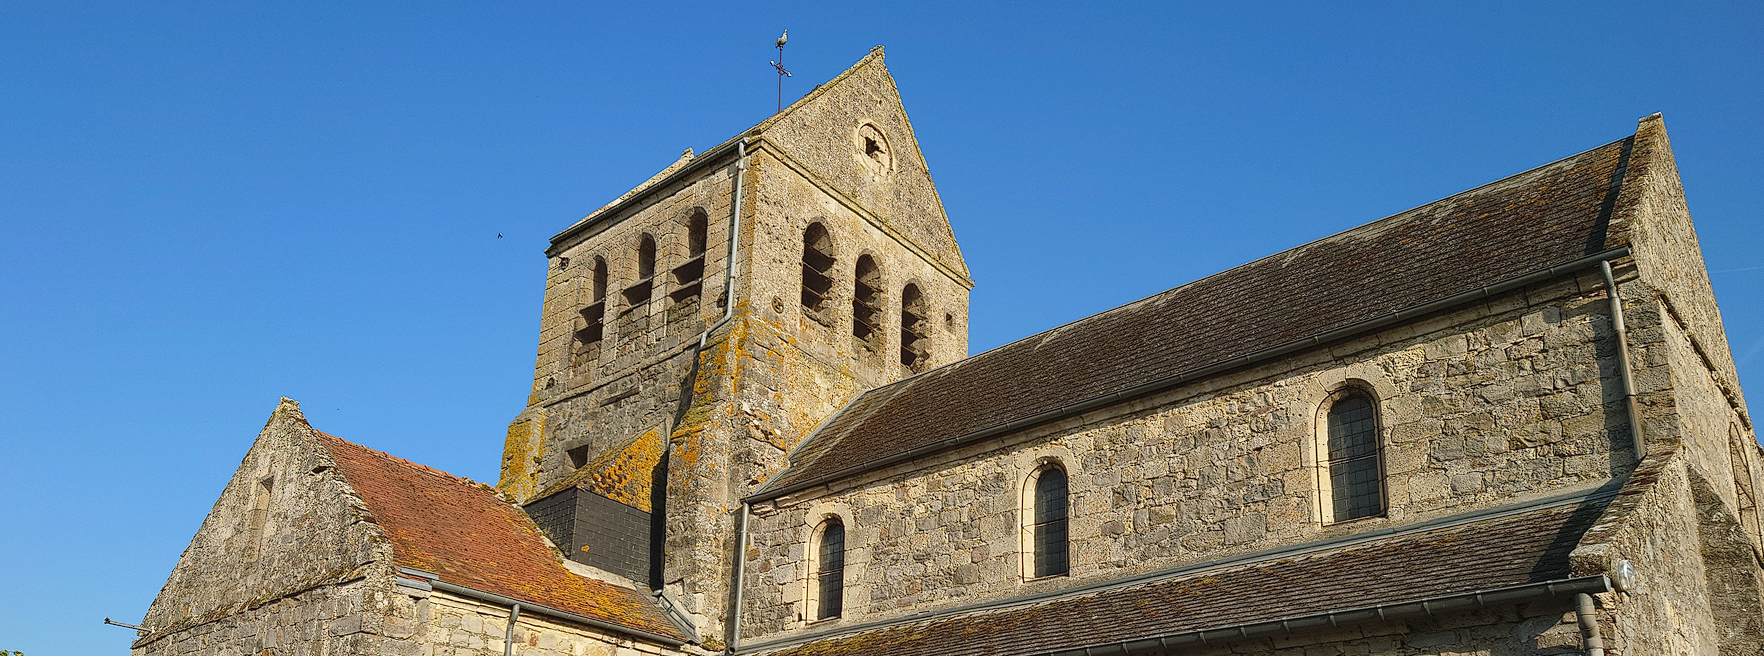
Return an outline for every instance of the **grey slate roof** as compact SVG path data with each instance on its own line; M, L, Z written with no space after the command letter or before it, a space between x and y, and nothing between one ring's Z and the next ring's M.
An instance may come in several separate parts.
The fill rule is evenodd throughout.
M1611 500L1611 494L1596 492L1517 508L1450 518L1335 547L1299 548L1221 565L1187 568L1123 585L1115 585L1042 599L997 605L851 631L802 642L751 645L742 652L779 656L864 655L913 656L994 656L1047 653L1286 618L1300 618L1335 611L1426 600L1570 579L1569 554ZM1097 653L1120 653L1107 648Z
M755 494L762 497L798 486L851 475L878 461L929 448L954 438L1025 420L1039 413L1111 395L1125 390L1521 276L1627 244L1606 231L1632 140L1631 136L1558 161L1282 252L862 394L814 433L792 454L790 465Z

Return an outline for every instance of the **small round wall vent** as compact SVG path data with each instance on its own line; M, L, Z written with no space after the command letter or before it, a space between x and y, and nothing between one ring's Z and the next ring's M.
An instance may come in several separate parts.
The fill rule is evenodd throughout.
M859 127L856 136L856 153L861 163L874 175L883 176L892 174L895 162L893 149L884 135L874 124L866 123Z

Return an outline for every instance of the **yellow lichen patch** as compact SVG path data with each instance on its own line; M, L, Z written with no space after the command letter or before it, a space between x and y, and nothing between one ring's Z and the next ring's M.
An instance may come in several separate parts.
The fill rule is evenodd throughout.
M572 487L578 487L647 512L651 510L651 495L656 467L662 455L663 442L659 426L644 432L618 448L609 450L532 497L543 498Z
M542 411L530 409L520 414L509 426L506 437L500 477L496 487L502 493L522 501L528 500L538 487L539 463L538 454L542 453L545 417Z
M647 512L651 510L651 495L655 470L664 449L660 428L652 428L637 437L623 448L604 455L582 469L592 472L581 484L582 488Z

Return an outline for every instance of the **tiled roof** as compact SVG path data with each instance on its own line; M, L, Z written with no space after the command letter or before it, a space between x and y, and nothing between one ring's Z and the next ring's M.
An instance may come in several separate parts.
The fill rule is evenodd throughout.
M846 475L876 461L935 446L953 438L1022 421L1041 413L1099 398L1532 273L1624 245L1607 236L1610 208L1633 136L1196 281L862 394L823 426L793 454L790 465L764 487L760 494Z
M1406 602L1414 602L1570 578L1569 554L1609 501L1609 494L1579 497L1512 512L1485 513L1482 519L1447 521L1332 548L1298 549L1218 566L1192 567L1130 583L1074 592L1051 598L996 605L845 633L773 649L758 643L751 652L777 656L865 655L912 656L999 656L1043 653Z
M568 612L654 634L686 640L680 628L670 621L654 600L638 590L570 573L524 512L497 497L492 488L321 433L344 478L367 505L373 517L392 540L395 565L436 573L441 581Z

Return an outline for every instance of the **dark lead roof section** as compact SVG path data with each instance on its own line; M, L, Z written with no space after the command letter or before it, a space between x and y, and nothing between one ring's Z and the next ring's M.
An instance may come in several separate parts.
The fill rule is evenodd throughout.
M863 394L811 436L792 457L791 465L763 488L762 495L799 483L854 473L869 463L1050 410L1093 399L1566 263L1625 244L1607 242L1606 227L1632 137L1267 257Z
M771 649L761 643L749 651L776 656L869 655L906 656L983 656L1044 653L1260 622L1564 580L1570 576L1569 554L1612 498L1606 493L1511 512L1324 549L1215 567L1192 568L1135 583L885 625Z

